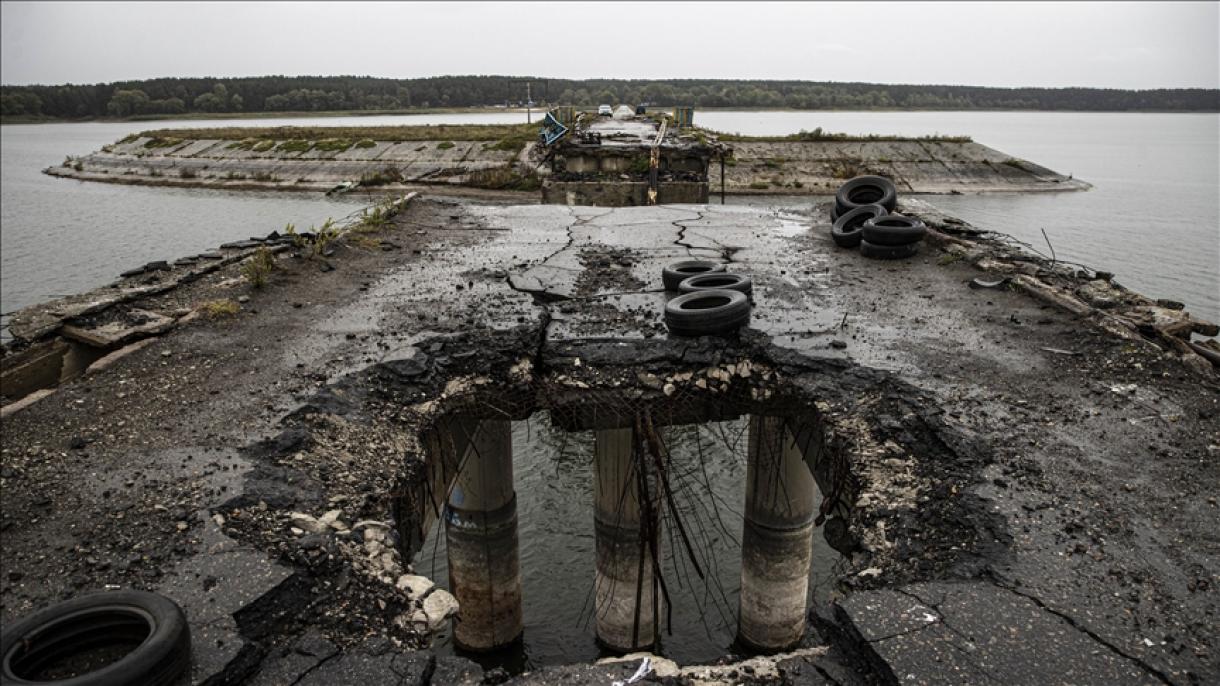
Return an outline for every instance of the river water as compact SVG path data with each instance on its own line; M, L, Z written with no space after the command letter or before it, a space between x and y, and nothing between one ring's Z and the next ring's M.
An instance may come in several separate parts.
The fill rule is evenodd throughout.
M1049 256L1043 228L1057 257L1115 273L1119 283L1151 297L1181 300L1196 316L1220 322L1220 114L1027 112L709 112L697 114L699 124L717 130L762 135L782 135L819 126L828 131L858 134L968 135L978 142L1091 183L1095 187L1087 192L1024 194L1007 193L928 197L931 202L979 227L1011 234Z
M121 123L69 123L0 126L0 314L60 296L86 291L113 281L122 271L152 260L170 259L210 249L222 243L269 233L291 222L301 229L345 216L372 201L366 194L352 194L333 199L319 193L222 191L131 186L77 181L46 176L41 170L61 163L67 155L84 155L136 131L158 128L229 126L382 125L392 123L496 123L517 115L471 113L398 117L324 117L288 119L192 120Z
M1196 315L1220 321L1220 116L1212 114L993 112L856 112L710 111L697 113L698 123L713 129L759 135L781 135L812 128L848 133L969 135L990 146L1091 182L1095 189L1082 193L1000 194L933 197L934 202L978 226L1009 233L1047 253L1043 228L1058 257L1116 273L1121 283L1153 297L1183 300ZM525 121L522 111L420 115L26 125L0 126L2 167L0 236L0 312L7 312L60 295L83 291L110 282L120 271L141 263L201 251L223 242L265 233L291 222L303 227L347 214L369 199L350 195L337 200L314 194L167 189L87 183L49 177L39 172L69 155L85 154L137 130L156 127L506 123ZM773 202L805 202L789 198Z
M514 673L546 665L595 660L603 654L595 639L593 599L595 560L593 493L593 432L567 433L552 425L544 412L524 421L512 421L514 479L517 501L520 563L522 579L524 634L519 646L488 655L468 655L488 667L502 666ZM662 521L661 566L671 600L670 612L663 614L658 652L685 665L710 662L728 653L735 638L740 587L741 543L745 497L748 418L660 429L671 461L669 467L675 502L700 570L696 572L668 511ZM435 524L414 561L416 573L428 576L443 588L450 589L443 524ZM814 560L809 596L819 601L828 600L839 555L831 549L818 528L813 537ZM448 629L438 639L437 648L443 655L455 652Z
M1183 300L1192 312L1216 322L1220 316L1220 114L992 112L871 112L697 111L698 124L717 130L759 135L781 135L814 128L847 133L971 135L976 141L1091 182L1095 189L1081 193L1011 194L935 196L933 202L983 228L1007 232L1048 253L1041 231L1045 230L1058 257L1116 273L1120 283L1153 297ZM56 179L39 171L143 129L215 126L354 125L523 122L525 112L507 112L355 117L189 120L155 122L12 125L0 127L0 312L6 313L37 302L103 285L131 266L202 251L226 241L267 233L291 221L301 228L347 214L369 199L356 196L328 199L321 195L284 192L232 192L111 185Z

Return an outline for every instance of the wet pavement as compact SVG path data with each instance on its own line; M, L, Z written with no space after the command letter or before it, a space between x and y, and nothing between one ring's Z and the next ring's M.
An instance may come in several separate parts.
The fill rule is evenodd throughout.
M928 242L912 260L879 263L833 245L824 211L712 205L617 208L470 205L422 199L388 229L393 251L345 250L329 274L294 262L235 319L176 328L153 344L4 420L2 531L6 542L0 592L4 621L56 600L110 584L159 589L184 604L196 630L196 665L196 680L258 677L269 683L323 683L332 670L396 676L399 683L442 683L447 670L479 679L472 664L430 656L423 636L394 622L417 607L378 580L407 570L405 562L362 553L351 533L359 520L391 521L387 499L415 446L419 404L527 360L537 375L577 376L591 384L601 369L704 369L727 359L758 359L812 399L825 398L826 419L850 463L851 501L833 505L847 524L848 569L833 607L816 608L817 635L835 652L766 677L738 676L759 683L1215 683L1218 667L1220 541L1216 540L1220 386L1163 351L1114 336L1085 319L1014 290L975 290L966 285L981 271ZM755 281L750 330L734 340L669 338L662 323L661 267L690 257L722 261ZM309 541L287 530L289 511L319 513L337 508L346 527ZM215 281L189 285L212 297L221 286ZM377 386L388 369L397 379Z

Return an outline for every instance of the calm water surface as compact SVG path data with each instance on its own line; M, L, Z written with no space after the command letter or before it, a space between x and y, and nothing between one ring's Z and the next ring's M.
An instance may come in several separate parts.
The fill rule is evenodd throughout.
M250 119L21 125L0 126L0 194L0 312L6 313L63 295L85 291L111 282L124 270L152 260L171 259L213 248L224 242L266 234L291 222L302 228L352 213L372 200L365 194L350 194L333 200L320 193L276 192L241 192L132 186L77 181L46 176L40 170L61 163L66 156L87 154L138 130L214 126L357 125L524 122L525 113L506 113L278 119Z
M1095 189L1083 193L1002 194L932 197L932 201L980 227L1009 233L1046 252L1040 229L1045 229L1059 257L1117 273L1119 282L1152 297L1182 300L1199 316L1220 321L1220 114L1172 114L997 112L796 112L697 111L697 123L717 130L776 135L820 127L833 132L920 135L967 134L979 142L1091 182ZM329 200L319 194L229 192L108 185L51 178L39 172L68 155L85 154L139 129L217 126L328 126L448 123L510 123L524 121L524 112L491 113L28 125L0 127L3 175L0 229L0 312L105 284L126 268L154 259L167 259L213 247L221 242L266 233L290 221L302 227L347 214L367 199L357 197Z
M593 432L567 433L553 426L544 412L528 420L512 422L514 477L517 499L520 566L522 577L524 633L520 648L485 656L471 655L488 667L503 666L514 673L544 665L594 660L600 656L592 613L595 564L593 495ZM662 521L662 567L672 602L672 635L662 623L660 653L683 664L710 662L728 653L735 636L740 587L741 542L745 493L748 419L662 428L662 434L672 460L671 477L676 505L707 582L696 576L667 510ZM430 578L443 588L450 589L445 541L439 522L431 531L414 562L416 572ZM838 554L829 547L819 528L813 535L814 558L810 594L821 602L828 599ZM437 644L443 654L455 651L448 629Z
M696 112L699 125L718 130L759 135L781 135L815 128L853 134L968 135L980 143L1090 182L1095 188L1085 193L996 194L928 197L931 202L981 228L1008 233L1049 254L1041 232L1044 228L1058 257L1116 273L1119 283L1151 297L1182 300L1195 315L1220 323L1220 114L1195 114L995 112Z

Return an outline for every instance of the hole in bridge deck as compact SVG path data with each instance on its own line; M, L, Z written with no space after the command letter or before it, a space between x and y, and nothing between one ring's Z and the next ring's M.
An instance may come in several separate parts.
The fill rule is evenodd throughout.
M589 661L613 653L598 642L595 589L598 551L595 529L595 479L605 477L595 464L596 440L606 441L606 431L566 430L557 424L571 422L544 410L511 424L511 469L516 495L523 626L522 638L506 648L489 653L467 652L457 647L450 628L437 639L438 652L465 654L489 668L500 666L514 673L547 665ZM711 662L731 652L737 634L742 570L743 513L746 503L750 418L744 414L696 424L658 426L668 481L672 488L677 519L660 493L654 473L649 486L658 500L660 565L671 608L667 608L658 592L658 643L652 650L684 664ZM453 592L444 518L433 525L414 560L415 571ZM826 601L838 556L816 528L812 529L813 561L805 603ZM438 423L450 431L468 432L478 421L451 417ZM784 491L784 483L774 483L756 492ZM812 493L813 509L823 501L815 486ZM693 554L682 540L683 529Z

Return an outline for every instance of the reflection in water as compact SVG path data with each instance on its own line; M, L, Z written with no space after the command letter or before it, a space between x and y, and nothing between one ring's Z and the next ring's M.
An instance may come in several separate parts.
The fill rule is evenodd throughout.
M593 432L568 433L553 425L546 413L537 413L529 420L512 422L513 450L525 626L522 644L491 655L467 655L488 667L502 666L514 673L544 665L594 660L603 654L596 642L593 615L594 563ZM677 498L677 506L707 581L699 580L673 526L662 526L663 569L673 605L669 619L662 609L660 653L681 663L707 662L727 654L736 634L740 579L742 517L745 494L748 419L744 417L731 421L664 427L662 433L672 459L669 475ZM429 534L414 562L415 570L449 589L446 547L439 522ZM827 598L832 566L838 558L817 530L814 536L814 568L811 588L816 600ZM448 630L437 642L441 653L454 651Z

